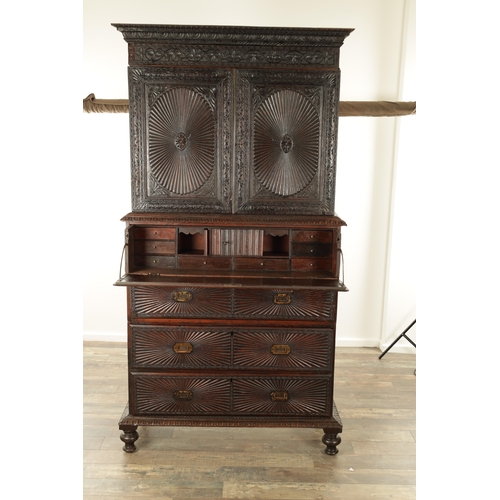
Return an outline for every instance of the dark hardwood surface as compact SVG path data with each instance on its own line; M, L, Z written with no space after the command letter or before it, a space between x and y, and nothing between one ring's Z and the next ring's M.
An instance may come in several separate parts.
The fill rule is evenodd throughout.
M391 352L379 361L380 350L373 348L336 348L335 401L340 410L344 427L338 455L332 457L323 453L322 430L303 428L253 428L139 427L140 439L136 442L137 452L130 454L123 452L117 425L127 401L127 349L124 343L84 342L83 457L84 500L150 499L157 498L186 500L239 498L244 499L282 500L335 499L355 500L396 498L402 500L415 499L415 444L416 434L415 401L416 379L415 373L416 355Z

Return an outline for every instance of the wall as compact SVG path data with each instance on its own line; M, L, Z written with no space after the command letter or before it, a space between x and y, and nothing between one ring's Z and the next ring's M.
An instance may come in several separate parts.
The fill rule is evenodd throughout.
M398 100L401 96L401 65L406 36L415 32L405 29L405 5L414 5L414 0L311 0L304 2L293 0L253 1L237 2L226 0L211 2L192 0L187 8L171 0L144 0L140 3L129 0L84 0L84 68L82 98L93 92L97 98L127 98L127 47L121 35L110 23L201 24L356 28L341 48L341 100ZM414 282L407 280L407 263L397 261L398 246L393 244L393 219L397 217L391 201L397 199L397 213L406 214L405 196L399 198L396 192L404 178L394 184L396 159L404 156L400 142L397 148L398 124L415 117L391 118L341 117L339 127L336 213L349 224L343 231L343 251L345 258L345 280L350 291L340 297L338 324L338 344L353 346L380 346L398 327L394 311L405 307L407 312L415 309L414 297L408 294L401 305L398 280L412 291ZM88 243L84 250L84 339L125 339L126 325L125 289L111 286L118 276L124 225L119 219L130 210L130 191L128 114L83 114L83 161L86 166L85 192L91 193L92 203L88 206L86 223L93 226L99 235L98 244ZM387 260L389 255L399 264L389 269ZM411 139L403 147L411 149ZM409 93L405 100L416 100Z
M416 318L416 272L418 265L419 248L416 241L417 186L417 116L397 118L394 146L394 165L391 184L391 204L388 222L388 245L387 249L383 315L382 319L380 348L384 351ZM415 0L406 4L403 32L398 99L402 101L416 100L415 66L416 62L415 31L416 17ZM414 352L414 347L403 337L390 351ZM416 343L417 324L405 334Z

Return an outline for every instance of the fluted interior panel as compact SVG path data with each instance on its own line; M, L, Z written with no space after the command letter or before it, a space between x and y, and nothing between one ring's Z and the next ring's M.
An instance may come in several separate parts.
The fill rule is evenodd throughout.
M253 153L254 169L258 181L274 194L285 196L296 194L310 184L317 170L319 158L319 141L320 121L316 109L306 97L298 92L290 90L282 90L274 93L265 99L255 112Z
M234 229L212 229L210 232L210 254L215 255L253 256L262 256L263 252L263 239L264 231L255 229L246 229L242 230Z
M214 168L215 162L215 120L212 110L203 97L191 89L181 87L168 90L156 100L150 112L149 119L149 161L151 173L160 184L173 193L182 195L194 192L201 187L209 178Z

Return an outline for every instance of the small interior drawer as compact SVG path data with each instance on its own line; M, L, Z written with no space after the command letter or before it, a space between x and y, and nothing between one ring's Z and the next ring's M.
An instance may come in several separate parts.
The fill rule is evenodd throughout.
M295 258L291 260L292 264L292 271L299 271L328 270L332 271L332 259L328 258Z
M310 243L314 242L321 243L333 243L333 236L332 231L322 230L307 231L293 230L292 233L292 243L304 243L308 242Z
M136 253L141 252L145 254L156 255L175 255L176 249L175 241L152 240L148 240L138 241L136 240L135 244L136 248Z
M155 227L157 226L149 227L142 226L140 227L132 227L134 240L135 239L164 240L168 240L175 241L176 237L176 227Z
M323 257L332 255L332 245L325 243L292 243L292 257Z
M176 260L175 256L157 255L137 255L135 259L135 265L141 268L176 268Z
M231 257L211 257L205 256L183 255L178 255L178 265L179 269L231 269L232 263Z
M234 269L264 270L283 270L285 271L289 269L289 259L271 258L256 258L234 257Z

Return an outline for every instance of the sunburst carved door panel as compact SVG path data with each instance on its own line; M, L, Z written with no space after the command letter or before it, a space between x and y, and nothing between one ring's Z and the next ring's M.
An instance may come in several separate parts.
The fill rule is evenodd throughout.
M232 74L230 70L203 69L129 68L132 169L132 195L133 209L138 211L231 212L230 197L232 154L232 123L233 119Z
M236 129L237 142L236 151L236 177L239 181L235 211L242 213L277 213L334 214L335 150L337 127L337 109L339 72L304 72L264 70L240 70L237 75L236 113L237 118Z

